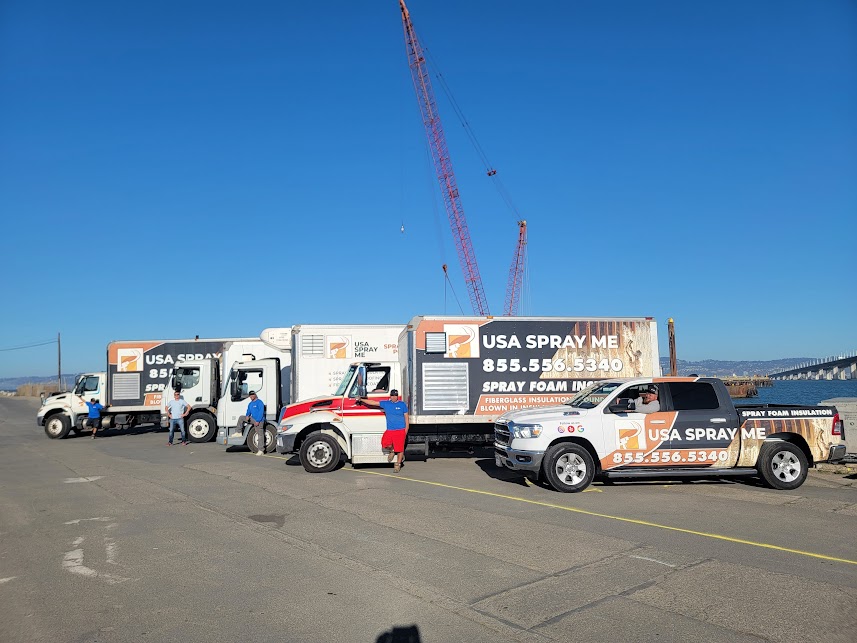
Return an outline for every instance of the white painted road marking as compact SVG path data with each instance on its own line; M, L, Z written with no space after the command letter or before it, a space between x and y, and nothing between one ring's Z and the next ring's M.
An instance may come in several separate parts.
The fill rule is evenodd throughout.
M89 476L91 477L68 478L64 480L64 483L73 483L90 482L98 480L103 478L103 476Z
M17 576L13 576L13 577L0 578L0 584L3 584L13 580L17 578Z
M84 558L82 546L65 553L62 563L62 568L70 572L92 578L98 579L110 584L118 584L131 579L110 574L99 572L83 564ZM82 535L73 541L74 546L82 545L85 539Z
M639 556L632 555L629 557L633 558L653 562L673 568L677 566L672 564L671 564L651 558Z
M64 525L80 524L81 522L88 521L107 522L114 519L110 517L95 517L93 518L85 518L77 519L65 522Z

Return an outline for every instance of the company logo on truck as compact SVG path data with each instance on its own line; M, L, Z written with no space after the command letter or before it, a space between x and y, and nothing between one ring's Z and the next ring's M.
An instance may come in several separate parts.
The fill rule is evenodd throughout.
M143 358L144 350L137 348L120 348L117 352L117 368L118 372L138 372L143 370Z
M352 344L350 336L327 336L327 357L331 359L347 359L351 358L350 350Z
M447 351L444 357L451 358L474 358L479 357L479 326L471 324L444 324L444 331L447 336Z

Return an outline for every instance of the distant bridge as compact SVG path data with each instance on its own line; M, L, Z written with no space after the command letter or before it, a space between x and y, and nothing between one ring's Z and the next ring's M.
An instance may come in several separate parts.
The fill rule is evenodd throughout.
M770 378L777 380L813 379L818 380L838 380L857 379L857 351L846 354L822 358L796 365L789 369L769 374Z

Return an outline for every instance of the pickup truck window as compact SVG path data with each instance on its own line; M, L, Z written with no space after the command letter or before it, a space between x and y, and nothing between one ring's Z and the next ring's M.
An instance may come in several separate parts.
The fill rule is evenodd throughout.
M714 388L711 384L703 382L671 382L669 385L674 411L689 410L717 409L720 405Z
M595 383L582 390L565 404L575 408L591 409L600 404L603 400L614 392L622 384L619 382L608 382L606 383Z

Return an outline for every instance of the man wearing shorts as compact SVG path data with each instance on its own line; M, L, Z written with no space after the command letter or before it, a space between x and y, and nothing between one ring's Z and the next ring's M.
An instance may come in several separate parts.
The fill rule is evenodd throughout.
M88 408L88 416L84 424L84 428L92 427L92 438L95 438L97 429L100 422L100 412L104 407L98 402L96 398L91 398L91 402L87 402L83 397L78 395L78 398L86 404Z
M394 466L394 472L399 472L402 466L405 446L405 441L408 429L408 406L399 399L398 391L394 388L390 393L390 400L377 402L361 397L360 402L366 406L380 408L384 411L386 420L386 429L381 438L382 449L388 454L388 462L392 462L395 456L397 460Z

